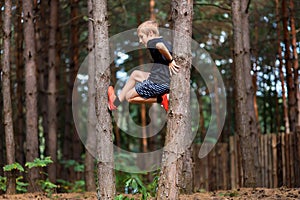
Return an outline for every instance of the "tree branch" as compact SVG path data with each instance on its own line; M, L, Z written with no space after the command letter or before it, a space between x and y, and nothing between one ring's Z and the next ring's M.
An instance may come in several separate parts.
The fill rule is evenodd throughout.
M248 0L247 6L245 10L245 13L248 13L249 12L249 8L250 6L251 0Z

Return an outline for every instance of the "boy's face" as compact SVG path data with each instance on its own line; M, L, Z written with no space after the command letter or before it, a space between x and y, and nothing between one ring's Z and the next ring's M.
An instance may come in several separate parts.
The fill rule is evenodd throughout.
M147 43L150 39L154 38L152 36L152 34L148 34L148 35L144 33L140 32L138 34L139 42L145 46L146 47L147 47Z

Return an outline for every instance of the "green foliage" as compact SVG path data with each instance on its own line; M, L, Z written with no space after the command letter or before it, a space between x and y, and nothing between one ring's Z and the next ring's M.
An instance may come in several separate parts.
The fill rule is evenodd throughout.
M131 155L129 155L125 153L121 153L116 156L115 157L116 168L117 170L120 169L124 169L122 170L126 169L126 171L136 171L140 170L135 166L134 160Z
M83 180L77 180L79 181L75 181L75 183L74 183L72 188L71 188L70 192L84 192L85 190L85 181Z
M122 195L122 194L118 195L113 199L116 200L134 200L134 198L130 198Z
M16 189L18 193L26 193L27 191L27 187L29 184L25 182L20 181L23 179L23 176L18 176L20 177L16 178Z
M30 169L34 167L45 167L50 164L53 163L53 162L50 157L46 157L43 159L39 158L35 158L33 162L28 162L24 165Z
M5 165L3 168L4 171L10 171L17 170L21 172L24 172L24 168L18 163L16 162L14 163L9 165Z
M75 172L84 172L84 164L81 164L74 160L66 160L61 162L65 168L68 168L73 167Z
M45 180L39 180L38 183L41 187L43 191L44 191L49 194L50 194L54 193L57 187L59 187L55 184L53 184L48 178Z
M159 169L152 174L153 180L149 183L144 180L146 173L144 174L132 174L119 171L116 171L116 185L117 191L122 191L123 193L123 189L125 189L124 193L129 194L142 194L142 199L146 199L149 197L155 197L157 191L159 176ZM122 197L124 196L120 195L117 197L120 199L125 199L128 197Z
M155 196L157 191L159 179L159 173L157 173L154 177L153 181L148 185L147 184L147 189L151 195L151 196Z
M7 178L5 177L0 176L0 190L5 191L6 191L6 184Z
M43 159L39 158L35 158L33 162L26 162L25 167L27 167L30 169L34 167L45 167L53 162L50 157L46 157ZM53 193L54 189L58 186L50 182L48 178L45 180L39 180L38 183L45 192L49 194ZM27 191L27 187L29 184L25 182L22 182L23 176L20 176L16 178L16 189L18 193L26 193ZM17 162L9 165L5 165L3 168L4 171L16 171L23 172L27 173L24 168ZM6 191L6 186L7 178L5 177L1 177L0 175L0 190ZM46 176L49 176L46 174L45 172Z
M70 182L65 180L59 179L58 178L57 182L62 190L62 192L84 192L85 190L85 181L83 180L76 181L73 183Z
M69 192L67 191L71 190L72 186L71 182L61 179L57 179L57 183L58 183L60 188L62 191L63 192Z
M135 174L126 180L125 185L125 192L127 192L132 191L130 192L134 194L139 193L143 194L142 195L142 199L145 200L149 197L151 197L151 194L148 192L146 187L139 176Z
M27 191L27 186L30 184L21 181L23 178L23 176L20 176L16 178L16 189L17 193L26 193ZM4 191L5 192L7 188L6 189L7 179L8 178L0 176L0 190Z

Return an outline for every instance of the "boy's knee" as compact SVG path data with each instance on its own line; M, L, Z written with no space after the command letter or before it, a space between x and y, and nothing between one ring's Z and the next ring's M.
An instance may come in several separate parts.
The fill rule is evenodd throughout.
M129 98L127 99L128 103L132 103L133 101L133 99L131 98Z
M128 101L130 103L132 100L130 93L129 95L128 93L125 97L126 101Z
M136 78L138 75L139 74L137 70L134 70L131 74L130 76L133 78Z

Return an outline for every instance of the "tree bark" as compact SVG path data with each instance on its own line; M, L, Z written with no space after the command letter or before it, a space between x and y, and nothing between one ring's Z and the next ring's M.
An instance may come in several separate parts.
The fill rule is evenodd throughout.
M97 174L98 178L98 199L114 199L116 191L115 187L114 164L113 146L112 131L112 121L107 109L107 104L108 100L107 95L102 94L107 94L107 90L109 85L110 77L110 67L109 69L110 61L109 47L108 34L108 27L107 4L107 0L93 0L93 13L94 31L95 53L95 67L96 65L95 78L96 102L95 102L97 121L96 127L97 141L97 156L98 162L97 166L98 170Z
M79 20L77 19L79 15L79 0L71 0L71 20L72 18L71 25L71 46L72 50L70 56L72 60L71 63L71 82L70 82L72 90L70 90L71 97L70 95L70 97L72 104L76 106L78 99L77 93L74 93L76 94L72 96L73 88L78 88L75 84L75 80L79 69L79 34L80 36L79 29ZM73 129L72 134L72 159L73 159L79 163L81 162L81 155L83 151L82 143L77 132L77 130L74 125L73 121L72 120L72 125ZM71 180L76 180L80 179L80 173L75 171L74 169L71 169ZM78 112L75 110L73 110L73 112ZM70 118L73 120L73 117Z
M47 142L48 148L48 153L51 158L53 163L48 166L48 171L49 179L52 183L56 183L56 173L57 153L56 155L57 149L57 114L56 91L56 70L57 66L56 59L56 39L58 23L58 0L51 0L50 5L50 25L49 40L48 63L49 70L48 85L48 118L47 116L48 122L48 138Z
M294 81L293 76L292 64L290 48L290 33L288 29L289 29L289 17L288 4L288 0L282 0L282 16L283 32L284 38L283 36L285 48L284 55L285 60L286 76L287 85L288 99L288 103L290 131L294 133L296 126L296 97Z
M178 65L181 67L179 74L171 76L170 93L170 108L168 112L167 129L165 144L162 157L162 164L157 195L157 199L178 199L182 179L181 178L183 163L184 152L189 148L189 143L191 131L191 124L190 107L186 105L190 105L190 69L192 60L191 53L192 18L193 12L193 1L189 0L179 1L181 0L172 0L172 19L174 22L174 40L173 57Z
M255 117L253 101L253 89L250 71L251 70L250 55L249 31L248 22L248 11L249 1L233 0L231 5L232 7L233 34L234 40L234 64L235 70L234 70L236 110L236 131L240 138L240 146L242 157L242 166L244 177L244 187L255 187L259 183L258 178L256 158L258 161L257 142L257 136L258 132Z
M295 97L296 101L295 110L296 114L295 118L295 128L294 132L295 138L294 144L295 144L299 141L300 125L300 104L299 77L299 64L297 48L297 37L296 39L297 33L296 28L295 15L295 11L294 0L290 0L290 14L291 12L290 19L291 32L292 42L291 40L292 45L293 59L292 61L294 76ZM295 150L293 152L295 160L295 166L299 166L300 162L299 148L300 148L298 145L294 146ZM300 169L297 167L295 167L294 170L295 177L299 177L300 175ZM299 178L295 180L295 182L294 186L299 187L300 183Z
M290 0L290 24L291 28L292 44L292 63L294 75L294 79L295 97L296 100L295 105L295 115L296 113L295 120L295 125L300 131L300 103L299 78L299 64L297 48L297 37L296 39L297 34L295 18L295 11L294 0ZM295 130L296 132L296 127Z
M279 78L281 83L282 97L283 111L283 115L285 131L287 133L291 132L290 131L290 127L289 123L288 110L287 102L285 93L286 93L284 76L283 71L283 61L281 43L281 38L280 19L280 11L279 0L275 0L276 6L276 20L277 28L276 26L277 34L277 55L279 62Z
M86 147L85 168L85 174L86 190L89 191L96 191L96 186L94 170L95 170L94 159L90 152L94 150L95 144L94 145L95 137L95 128L96 124L95 113L95 89L94 87L95 61L93 53L94 47L94 40L93 42L94 36L93 25L92 21L89 21L88 26L88 53L89 51L88 58L89 65L88 72L88 77L89 75L88 84L88 102L89 100L88 107L88 127ZM92 0L88 0L88 12L89 18L93 18Z
M38 116L42 119L41 124L43 131L43 136L48 139L48 110L49 112L48 105L47 97L48 73L48 56L49 40L48 42L49 34L49 20L48 16L50 15L49 9L43 9L48 7L48 2L44 1L34 1L34 8L36 16L35 30L36 46L36 54L38 55L36 59L37 69L38 74L37 77L38 102ZM45 153L48 153L48 146L46 143Z
M74 59L74 54L76 55L77 48L74 40L76 40L76 35L78 30L74 24L73 16L74 10L72 13L73 7L73 0L68 1L71 7L71 13L70 20L72 24L71 25L71 32L69 38L70 44L70 49L73 49L72 50L69 55L70 63L70 64L66 70L65 73L66 97L65 95L66 100L65 111L64 137L63 142L63 154L65 159L68 160L74 159L73 154L73 133L72 133L74 126L73 127L72 106L72 92L73 90L75 77L74 76L75 71L74 66L75 65L74 60L76 60L76 56ZM74 170L72 169L68 169L68 171L63 174L68 175L64 178L68 178L71 181L75 180L74 179Z
M35 41L34 20L33 9L33 5L31 0L23 0L23 10L24 16L23 18L24 22L23 26L24 34L24 42L25 46L24 50L25 70L25 83L26 105L26 162L32 162L34 159L39 157L39 150L37 122L37 89L36 68L36 64L35 60L36 56ZM37 182L39 178L38 168L32 168L28 170L28 182L30 183L28 189L29 192L34 192L39 191L39 188Z
M73 88L77 86L74 84L79 67L79 36L78 11L79 13L78 6L78 0L70 0L71 12L71 22L70 45L70 49L72 49L69 56L70 58L70 65L66 75L66 83L67 87L66 98L66 107L65 118L66 120L64 136L65 137L64 142L63 151L65 156L67 160L70 159L80 162L81 158L81 154L83 151L81 142L76 129L74 126L72 112L72 104L76 106L78 100L77 93L72 97ZM69 172L68 176L69 180L74 181L80 178L78 172L75 172L74 168L69 168L68 171ZM73 111L76 112L76 110Z
M4 23L3 29L4 31L4 50L3 59L2 66L3 64L2 73L3 102L4 122L5 136L6 152L6 156L7 164L13 164L15 161L15 148L14 135L12 115L11 89L10 70L10 50L11 28L11 19L12 15L11 11L12 7L12 3L11 0L5 0ZM15 172L10 170L7 174L7 187L6 194L16 194L16 185Z
M243 0L241 6L242 16L243 44L244 54L243 52L244 73L244 77L246 89L247 99L246 97L246 102L248 118L247 117L248 130L252 145L253 151L253 155L252 155L254 162L255 173L255 177L256 185L261 185L262 180L261 179L261 174L258 153L259 149L258 148L259 128L259 124L256 117L255 110L254 96L256 96L255 86L256 88L256 82L253 83L252 78L251 72L252 68L250 56L251 52L250 41L250 36L249 29L250 31L249 22L249 8L251 0Z
M24 86L24 72L23 49L23 31L21 19L22 11L22 0L19 0L17 6L17 11L18 15L17 20L17 30L15 34L16 46L16 68L17 84L16 88L17 114L17 119L15 124L16 128L15 136L16 148L16 161L22 165L23 167L25 163L25 154L24 149L25 133L24 129L25 129L25 120L24 105L23 107L25 98Z
M3 152L4 150L5 133L4 130L3 119L4 118L0 117L0 151ZM5 155L1 154L0 155L0 175L3 175L3 169L5 161ZM3 98L0 98L0 110L3 110ZM2 15L0 15L0 26L2 27L3 20L2 19ZM2 88L2 85L0 83L0 88L1 96L3 92ZM0 37L3 38L3 31L0 31ZM1 1L0 4L1 8L3 6L4 2ZM0 69L2 72L2 65L0 65ZM0 76L0 80L2 83L2 76Z

